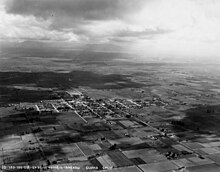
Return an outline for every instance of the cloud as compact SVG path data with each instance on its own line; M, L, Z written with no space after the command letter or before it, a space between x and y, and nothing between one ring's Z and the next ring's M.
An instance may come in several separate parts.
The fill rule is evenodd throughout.
M139 30L127 30L129 29L125 30L122 30L117 33L116 36L121 37L141 37L145 38L145 37L150 35L150 36L154 35L158 35L168 33L172 31L170 30L166 30L158 28L147 28L149 29Z
M121 44L125 44L128 49L138 50L142 48L146 53L151 55L157 52L161 55L168 54L206 55L211 54L217 56L220 54L219 48L220 44L220 0L152 0L0 0L0 13L1 17L0 24L0 33L1 39L26 40L30 39L33 40L73 41L87 43L100 43L111 42Z
M33 33L38 33L35 38L39 37L39 39L50 39L50 36L45 36L45 38L40 34L45 32L51 30L51 33L45 34L57 37L63 37L59 39L65 39L66 35L72 35L71 40L88 41L99 41L108 40L106 37L127 26L123 21L130 15L141 9L146 2L146 0L135 0L131 1L123 0L116 0L112 1L106 0L61 0L63 1L57 0L7 0L4 4L4 16L10 20L12 18L28 18L30 19L28 23L26 21L26 27L21 28L20 25L14 23L14 27L11 21L9 28L18 29L31 35L21 36L23 34L16 34L22 38L34 37ZM30 28L35 25L37 20L41 26L40 26L38 31ZM9 34L5 34L5 37L9 36ZM16 37L14 33L11 37ZM73 37L77 37L74 39ZM47 28L43 27L46 26ZM43 30L39 29L42 28Z
M18 15L8 14L4 11L4 7L3 4L0 4L0 14L1 18L0 23L0 39L3 40L8 41L6 40L15 41L36 40L41 40L62 41L73 41L78 39L76 34L75 36L75 34L71 32L67 32L56 30L50 28L51 22L47 20L43 20L36 18L33 16L24 16Z
M6 4L6 10L8 13L15 14L24 15L22 16L32 15L36 17L40 17L44 19L49 19L54 21L54 26L58 25L60 27L68 27L73 26L79 23L88 23L92 21L103 20L113 20L120 19L126 17L126 15L136 11L137 10L141 9L146 0L134 0L130 1L124 0L112 0L114 1L106 0L49 0L8 0Z

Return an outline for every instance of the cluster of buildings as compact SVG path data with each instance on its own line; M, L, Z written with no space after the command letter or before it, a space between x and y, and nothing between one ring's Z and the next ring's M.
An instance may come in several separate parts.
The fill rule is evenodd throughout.
M195 141L181 140L179 135L182 131L178 132L173 132L173 124L169 121L153 120L155 121L144 121L136 115L130 113L130 109L138 109L145 108L154 104L160 106L166 106L166 103L156 97L149 101L117 98L111 99L100 99L96 100L76 90L63 93L64 96L56 100L45 100L35 103L22 103L14 105L14 109L19 112L0 121L5 124L1 131L1 135L7 135L7 137L1 137L1 151L0 158L2 167L7 169L25 166L36 171L87 171L122 172L126 171L133 172L158 172L181 171L199 171L204 168L207 171L220 171L220 139L210 135L207 140L200 140ZM191 135L196 134L191 131L183 131Z

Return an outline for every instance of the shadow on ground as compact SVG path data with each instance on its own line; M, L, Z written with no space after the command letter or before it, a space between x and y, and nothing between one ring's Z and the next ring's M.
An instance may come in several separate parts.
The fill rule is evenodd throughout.
M24 102L25 101L30 102L38 101L44 99L48 99L54 95L49 89L53 88L57 89L63 89L63 90L74 87L76 88L80 86L86 86L97 89L113 89L134 88L138 88L144 86L143 84L137 83L128 78L132 76L128 75L110 74L107 75L94 73L89 71L73 71L69 73L42 72L0 72L0 85L1 85L0 89L1 101L3 103ZM44 90L40 89L44 87ZM21 87L19 90L18 86Z
M179 135L180 137L192 139L196 139L197 137L214 134L214 135L219 136L220 136L220 105L211 106L209 105L199 105L193 108L192 108L185 111L185 116L181 121L180 119L180 123L174 124L173 127L174 131L178 132L184 132L180 134ZM192 132L192 135L188 134ZM186 134L184 134L185 130ZM188 131L189 133L186 132Z
M85 124L76 114L74 118L74 112L39 114L36 112L25 112L27 113L19 112L21 113L16 113L6 116L0 118L1 131L0 137L1 155L2 163L5 165L23 165L25 164L37 166L38 165L46 165L44 166L55 164L60 161L66 163L70 161L66 158L69 151L63 151L66 149L73 149L75 143L79 142L95 140L96 138L89 137L93 131L108 131L109 129L107 125L105 127L105 124L96 126L94 123L90 125ZM76 152L77 156L80 151ZM73 156L75 154L72 152Z

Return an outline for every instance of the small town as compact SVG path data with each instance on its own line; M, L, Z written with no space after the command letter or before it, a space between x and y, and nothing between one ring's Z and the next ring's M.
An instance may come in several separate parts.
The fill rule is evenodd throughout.
M53 171L104 171L109 172L114 171L121 172L128 171L132 172L165 171L182 171L193 168L206 166L212 168L220 165L220 140L214 139L211 134L206 141L193 141L189 138L183 137L180 135L195 136L194 130L185 129L183 122L176 120L164 120L156 115L148 115L144 116L138 115L133 112L152 106L156 106L164 108L170 104L157 97L153 97L152 100L126 99L117 97L109 99L94 99L76 89L65 91L58 91L58 99L44 100L39 102L12 104L4 108L9 108L17 113L10 115L8 119L1 118L1 123L4 123L4 127L1 127L1 132L6 133L7 137L1 139L1 165L3 169L9 170L46 171L44 170Z

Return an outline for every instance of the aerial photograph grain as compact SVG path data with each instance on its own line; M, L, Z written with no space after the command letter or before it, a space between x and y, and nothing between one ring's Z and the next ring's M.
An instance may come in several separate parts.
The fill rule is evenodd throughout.
M0 172L220 172L220 0L215 0L0 0Z

